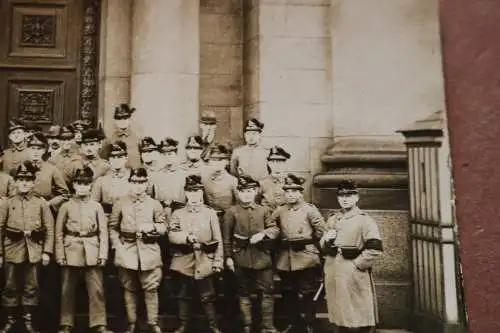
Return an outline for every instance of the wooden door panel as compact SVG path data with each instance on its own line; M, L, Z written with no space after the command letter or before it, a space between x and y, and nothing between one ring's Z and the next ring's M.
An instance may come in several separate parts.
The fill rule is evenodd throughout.
M3 1L0 13L0 20L9 29L5 29L1 41L3 45L0 55L0 66L4 67L43 68L76 69L78 60L79 37L80 18L78 6L82 1L72 0L54 0L34 1L11 0Z
M6 130L8 119L14 117L19 118L24 121L29 125L38 125L43 128L55 123L62 124L75 120L77 116L76 99L72 96L72 92L76 91L77 87L76 73L68 72L40 71L5 71L0 79L0 100L4 104L0 107L7 111L4 114L5 118L0 120Z

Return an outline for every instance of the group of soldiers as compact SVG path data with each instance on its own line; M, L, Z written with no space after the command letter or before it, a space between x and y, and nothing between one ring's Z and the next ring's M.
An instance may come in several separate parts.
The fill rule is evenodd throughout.
M287 172L286 163L292 155L277 145L268 150L260 144L264 125L257 119L247 120L244 129L245 144L233 150L229 144L214 142L217 119L208 112L200 118L200 135L190 136L185 145L186 157L183 162L178 153L179 142L169 136L157 143L152 137L142 137L131 130L133 109L124 103L114 110L115 131L106 138L101 129L80 120L68 126L53 126L45 133L27 128L21 121L9 121L10 147L3 152L3 170L0 174L0 263L6 272L1 304L7 315L1 333L11 332L17 323L21 309L23 327L27 333L37 332L32 318L39 303L40 286L39 277L40 268L54 261L60 266L60 333L70 333L74 327L75 288L82 277L86 283L89 303L89 327L98 332L107 332L106 294L103 275L103 267L114 266L122 286L129 333L137 331L138 296L144 298L147 323L152 333L160 333L158 293L166 265L178 282L177 295L179 324L176 333L186 332L193 298L198 298L212 332L220 332L215 306L216 288L214 277L223 272L233 274L243 332L249 332L256 321L252 314L252 293L257 292L260 302L260 332L277 333L274 323L274 274L278 272L283 288L283 297L289 319L285 332L312 332L315 315L314 299L320 283L318 272L324 255L324 283L330 320L340 332L370 332L376 324L375 298L370 268L383 249L376 223L357 207L359 192L354 182L346 180L339 184L337 192L341 211L326 221L315 206L303 200L305 179Z

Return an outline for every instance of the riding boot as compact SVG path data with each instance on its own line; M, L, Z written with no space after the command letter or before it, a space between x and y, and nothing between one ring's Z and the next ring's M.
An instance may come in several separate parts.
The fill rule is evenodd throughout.
M219 328L217 322L215 305L213 300L203 299L202 299L201 303L209 323L209 327L211 332L214 333L222 333Z
M0 333L8 333L12 330L16 323L16 316L15 311L16 313L16 308L14 307L6 307L6 312L7 316L6 317L6 321L4 325L0 330Z
M161 333L161 329L158 322L159 305L158 302L158 293L155 289L150 291L144 291L146 309L147 317L147 321L152 333Z
M261 333L278 333L278 332L274 325L274 296L271 294L263 294L261 300L261 312L262 318L261 329Z
M125 333L134 333L136 327L137 315L137 304L136 296L135 292L128 290L124 290L124 299L128 322L128 327Z
M252 323L252 306L251 299L248 297L243 296L239 298L239 304L240 310L243 326L243 332L250 332L250 328Z

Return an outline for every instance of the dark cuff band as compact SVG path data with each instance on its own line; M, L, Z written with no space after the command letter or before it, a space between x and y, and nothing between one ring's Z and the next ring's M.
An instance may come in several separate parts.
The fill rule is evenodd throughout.
M369 250L374 250L383 251L383 248L382 243L380 239L369 239L365 241L364 249Z

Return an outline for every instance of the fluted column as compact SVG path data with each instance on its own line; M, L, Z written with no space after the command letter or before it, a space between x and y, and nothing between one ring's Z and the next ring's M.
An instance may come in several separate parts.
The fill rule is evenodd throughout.
M142 128L142 132L157 139L167 136L173 137L180 141L182 146L186 140L187 136L197 132L199 81L199 69L200 65L199 56L199 0L134 0L132 7L132 62L131 85L131 104L137 108L137 119Z

